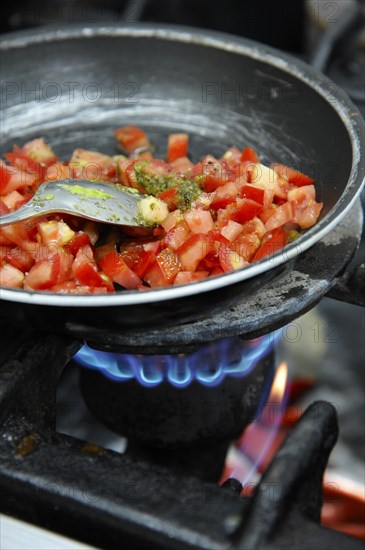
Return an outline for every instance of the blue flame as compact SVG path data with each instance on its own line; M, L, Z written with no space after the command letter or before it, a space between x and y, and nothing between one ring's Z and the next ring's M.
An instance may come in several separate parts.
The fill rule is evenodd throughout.
M240 377L248 375L259 360L270 352L279 336L279 330L254 340L243 340L237 336L205 344L197 351L185 354L159 355L135 355L101 351L90 348L86 343L73 358L81 365L98 370L111 379L122 382L133 378L146 387L153 387L159 385L162 381L167 381L177 388L187 387L194 379L206 387L218 386L226 376L233 377Z

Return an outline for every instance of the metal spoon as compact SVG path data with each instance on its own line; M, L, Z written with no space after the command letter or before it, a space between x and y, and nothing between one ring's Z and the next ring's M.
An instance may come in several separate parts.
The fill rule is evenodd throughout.
M142 227L146 227L163 222L168 214L167 205L162 201L154 197L143 195L136 190L115 184L78 179L67 179L60 181L48 182L40 185L36 193L28 203L14 212L0 216L0 226L11 224L37 216L53 213L67 213L91 220L109 224Z

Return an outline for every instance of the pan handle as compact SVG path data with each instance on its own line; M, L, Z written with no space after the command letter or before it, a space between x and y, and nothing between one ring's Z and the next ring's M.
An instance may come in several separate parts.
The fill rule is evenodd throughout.
M341 301L360 306L365 307L365 264L362 263L349 272L347 271L340 277L337 280L335 285L327 294L328 297Z

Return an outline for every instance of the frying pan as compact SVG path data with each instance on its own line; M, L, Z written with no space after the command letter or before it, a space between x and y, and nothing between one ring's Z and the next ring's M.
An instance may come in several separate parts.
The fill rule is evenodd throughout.
M319 198L325 205L318 223L285 249L246 268L187 285L158 289L145 292L123 291L108 295L69 296L12 289L1 289L1 317L7 321L74 333L108 327L116 331L131 327L184 322L198 316L207 316L210 310L231 304L256 292L269 280L280 280L281 273L292 269L293 263L308 249L327 235L349 214L359 194L364 178L364 125L360 113L340 89L322 75L298 60L258 43L219 33L188 28L137 24L133 25L97 25L45 28L5 35L1 44L2 66L2 153L33 138L44 137L62 159L68 159L75 147L94 149L109 154L116 153L112 130L122 125L135 124L145 129L156 147L156 156L165 156L164 144L170 131L189 132L191 157L194 162L207 153L219 156L231 145L255 147L265 164L275 161L295 167L316 179Z

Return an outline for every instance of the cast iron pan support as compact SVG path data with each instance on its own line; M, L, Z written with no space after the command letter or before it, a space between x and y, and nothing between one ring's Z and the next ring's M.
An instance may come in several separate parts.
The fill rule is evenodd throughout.
M54 429L56 382L63 368L80 346L80 342L61 336L47 336L36 333L0 365L0 511L103 548L120 548L121 544L134 549L188 549L222 550L236 548L253 550L257 548L306 550L310 547L324 549L341 548L356 550L362 548L361 542L320 526L321 488L323 471L337 436L336 413L331 405L321 402L312 405L293 429L256 490L254 498L240 497L240 483L230 480L223 488L190 476L182 478L169 469L99 448L56 433Z

